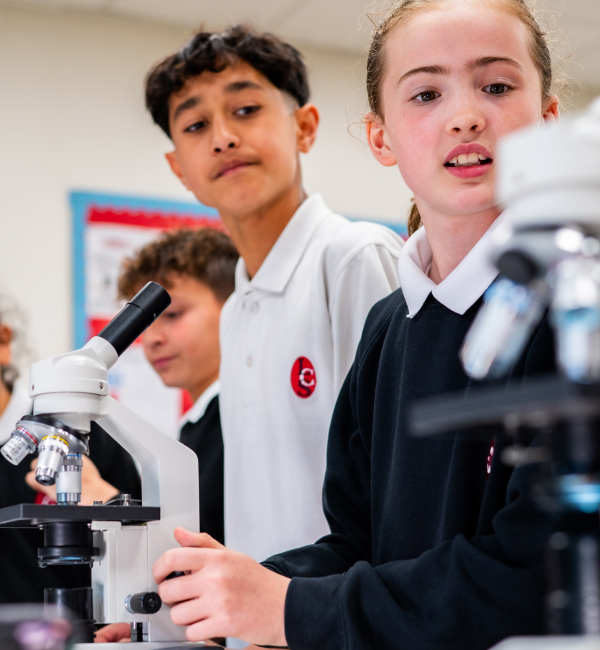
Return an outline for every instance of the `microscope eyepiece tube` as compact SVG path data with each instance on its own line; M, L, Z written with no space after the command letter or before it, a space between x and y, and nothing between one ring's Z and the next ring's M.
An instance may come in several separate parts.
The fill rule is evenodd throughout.
M139 337L142 333L171 303L171 299L167 291L160 285L154 282L148 282L105 327L98 335L110 343L119 356Z

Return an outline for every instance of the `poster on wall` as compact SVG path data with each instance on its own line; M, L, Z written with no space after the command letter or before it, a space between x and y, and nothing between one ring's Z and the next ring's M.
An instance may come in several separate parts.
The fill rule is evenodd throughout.
M80 348L93 336L98 333L123 305L117 295L118 276L124 259L168 229L186 226L223 228L216 210L194 203L167 201L81 192L71 192L70 199L73 218L74 338L74 349ZM178 430L178 422L182 415L191 405L190 395L178 389L166 387L146 359L139 339L124 353L109 374L111 395L169 435L175 437Z

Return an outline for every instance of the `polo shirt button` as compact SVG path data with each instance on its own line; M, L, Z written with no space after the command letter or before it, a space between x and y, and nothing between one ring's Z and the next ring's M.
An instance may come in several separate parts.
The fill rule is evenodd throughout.
M246 365L249 367L251 367L253 363L253 359L252 356L248 356L246 360Z
M252 314L256 314L259 310L259 303L257 302L252 302L250 305L249 309Z

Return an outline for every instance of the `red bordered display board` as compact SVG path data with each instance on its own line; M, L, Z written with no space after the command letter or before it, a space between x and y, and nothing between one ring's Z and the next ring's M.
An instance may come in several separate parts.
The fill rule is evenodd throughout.
M80 348L92 336L98 333L123 305L117 301L117 281L123 259L154 239L164 230L185 226L223 228L216 211L196 203L175 202L81 192L72 192L70 198L73 215L74 348ZM169 435L176 436L180 417L191 404L187 393L165 386L145 358L141 344L137 341L122 356L109 374L112 395Z

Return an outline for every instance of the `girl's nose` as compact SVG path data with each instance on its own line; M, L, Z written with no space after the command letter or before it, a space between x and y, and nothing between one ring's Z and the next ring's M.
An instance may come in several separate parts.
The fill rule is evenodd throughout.
M456 108L459 108L450 119L448 123L448 131L455 135L467 133L469 132L473 133L481 132L485 127L485 117L471 104L467 104Z

